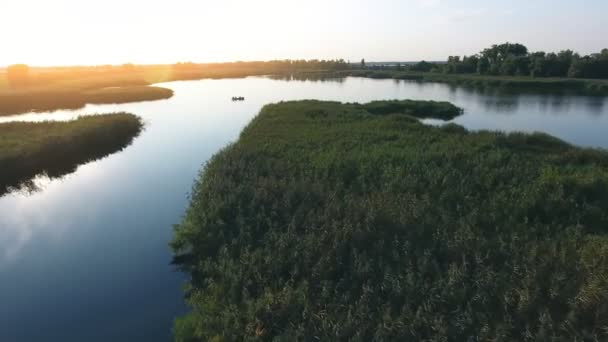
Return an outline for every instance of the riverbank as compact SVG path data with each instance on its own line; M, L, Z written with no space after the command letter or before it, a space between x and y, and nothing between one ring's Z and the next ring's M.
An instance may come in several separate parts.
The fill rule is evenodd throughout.
M31 181L36 175L45 174L53 178L60 177L72 172L80 165L106 156L119 151L128 146L141 131L143 126L141 119L132 114L122 113L116 113L81 117L75 120L64 122L46 122L36 123L18 122L4 123L0 124L0 195L4 194L12 188L31 187Z
M453 124L438 127L421 124L416 117L427 117L422 112L396 108L378 101L373 105L342 104L334 102L302 101L268 105L242 132L238 141L222 150L206 165L192 191L190 208L174 233L175 263L192 277L186 293L193 312L175 321L175 332L177 341L219 339L234 340L247 338L266 339L372 340L523 339L527 336L601 339L606 318L608 255L606 232L608 225L608 153L598 150L580 149L544 134L507 134L483 131L475 133Z
M536 78L524 76L491 76L471 74L446 74L427 72L415 72L391 70L383 70L361 69L330 72L320 72L296 73L292 76L297 79L318 79L352 77L363 77L377 79L389 79L444 83L468 87L490 87L501 88L505 90L524 92L544 92L601 96L608 95L608 80L560 78Z

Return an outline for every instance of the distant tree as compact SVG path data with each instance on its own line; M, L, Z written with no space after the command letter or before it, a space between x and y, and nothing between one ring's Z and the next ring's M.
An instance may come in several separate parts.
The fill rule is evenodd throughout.
M564 50L558 53L552 53L544 54L536 53L531 55L532 76L553 77L567 77L571 66L575 60L581 57L570 50Z
M534 52L530 53L525 45L515 43L505 43L485 49L477 55L468 57L450 56L446 62L435 67L445 73L476 73L484 75L526 76L539 77L570 77L593 78L608 78L608 49L602 49L600 53L582 56L571 50L563 50L557 53ZM410 70L427 68L426 65L410 66Z
M528 48L521 44L505 43L498 45L494 45L490 48L486 49L481 52L481 58L487 59L489 65L485 73L492 74L503 74L504 71L512 71L513 69L512 64L513 60L509 61L511 65L503 67L502 65L509 56L516 56L514 57L525 56L528 54Z
M7 68L7 76L9 84L14 87L19 86L27 85L29 82L29 73L30 69L28 65L22 64L15 64L17 65L12 65Z
M415 64L410 67L411 72L412 71L421 72L427 72L431 71L434 67L434 64L425 61L421 61L421 62Z
M458 65L460 62L460 56L449 56L448 59L447 64L444 66L443 71L446 73L455 73Z
M528 48L525 46L521 44L515 43L516 44L509 43L505 43L507 44L500 45L499 47L504 50L504 54L507 55L524 56L528 54Z
M545 76L547 72L546 53L541 51L542 52L536 52L530 55L530 75L533 77L541 77Z
M584 59L577 59L573 61L568 70L568 77L573 78L578 78L583 77L583 73L585 61Z
M515 75L517 68L516 59L517 57L513 55L509 55L504 59L500 65L499 70L501 75L506 75L510 76Z
M489 60L485 57L480 57L477 66L477 73L480 74L487 74L489 71L490 65Z
M475 55L467 57L466 55L463 59L462 66L462 72L465 73L473 73L477 72L477 68L480 58L476 55Z
M443 71L446 73L456 73L458 74L473 73L477 72L477 68L479 61L479 56L469 56L471 57L464 56L461 60L460 56L449 56L447 63L443 67Z
M361 68L364 69L365 69L366 66L365 59L362 59L361 62Z
M530 75L530 60L529 56L518 56L514 58L515 70L515 74L519 76L526 76Z
M605 48L601 53L592 54L587 56L582 57L574 60L568 72L570 77L595 78L608 78L608 52Z
M460 61L460 56L449 56L448 59L448 63L459 63Z

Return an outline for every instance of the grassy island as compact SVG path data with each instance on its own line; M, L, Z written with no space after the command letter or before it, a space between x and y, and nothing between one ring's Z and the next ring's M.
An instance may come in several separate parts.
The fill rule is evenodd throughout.
M0 195L4 194L12 188L27 187L30 180L39 174L45 174L51 177L59 177L72 172L81 164L101 158L121 150L130 144L143 128L141 119L131 114L122 113L78 117L76 120L65 122L46 122L38 123L18 122L4 123L0 124Z
M68 89L61 87L53 87L41 89L31 89L0 92L0 115L10 115L29 112L51 111L61 109L78 109L83 107L87 104L103 104L148 101L166 99L173 96L173 91L169 89L159 87L143 86L121 86L93 89Z
M237 340L405 341L530 340L605 340L608 336L608 153L600 150L581 149L544 134L508 134L492 132L470 132L454 123L438 127L421 124L417 117L449 119L461 111L446 103L402 102L376 102L369 104L343 104L334 102L302 101L268 105L243 131L238 141L222 150L206 165L192 191L191 204L174 235L175 263L192 277L185 291L192 312L176 320L174 328L176 341Z
M148 86L131 86L129 87L115 87L103 88L84 92L85 102L95 104L120 103L124 103L140 101L150 101L171 98L174 92L170 89L160 87Z

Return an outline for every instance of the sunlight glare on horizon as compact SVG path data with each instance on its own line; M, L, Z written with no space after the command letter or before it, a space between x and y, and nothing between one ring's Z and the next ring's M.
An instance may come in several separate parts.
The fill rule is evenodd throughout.
M231 0L221 2L186 0L164 1L153 0L145 2L112 0L99 1L55 0L5 0L0 5L0 11L5 15L0 24L0 30L4 33L0 65L23 63L38 65L113 64L128 63L171 63L181 61L200 62L297 58L332 58L380 60L442 60L452 54L472 54L489 45L506 41L516 41L529 45L531 49L557 50L569 47L583 53L597 52L606 45L602 40L608 32L603 22L603 14L608 12L608 4L599 0L586 0L584 7L573 2L540 0L532 2L520 0L490 4L479 0L450 1L446 0L343 0L331 1L261 0L257 1ZM576 25L553 25L565 20L576 21ZM542 14L551 7L552 16Z

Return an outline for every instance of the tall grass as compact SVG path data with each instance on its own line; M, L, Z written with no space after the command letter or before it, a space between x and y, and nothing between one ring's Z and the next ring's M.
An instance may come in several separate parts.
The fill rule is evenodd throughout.
M0 195L5 193L12 189L31 186L31 181L35 176L44 174L50 177L59 177L72 172L81 164L98 159L121 150L130 144L143 128L142 120L132 114L122 113L78 117L76 120L65 122L46 122L38 123L18 122L4 123L0 124Z
M95 104L118 103L124 103L138 101L150 101L171 98L174 92L170 89L160 87L144 86L130 86L128 87L117 87L103 88L84 92L85 102Z
M173 96L173 91L169 89L159 87L141 86L122 86L118 87L101 88L89 90L58 87L39 89L16 90L0 93L0 115L9 115L30 112L51 111L61 109L78 109L83 107L87 104L126 103L127 102L148 101L166 99Z
M442 112L446 104L413 102L406 107L425 110L401 110L396 102L378 102L364 105L311 101L270 104L243 130L238 141L222 150L207 164L193 188L190 205L174 236L175 263L191 277L186 291L191 313L175 321L175 332L177 341L205 340L442 341L607 340L608 306L608 152L580 149L544 134L472 132L454 124L438 127L424 125L414 118Z

